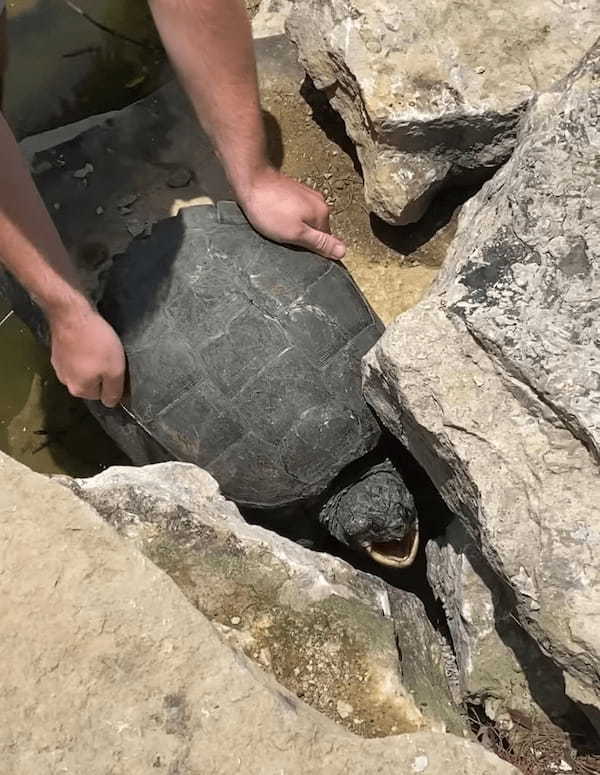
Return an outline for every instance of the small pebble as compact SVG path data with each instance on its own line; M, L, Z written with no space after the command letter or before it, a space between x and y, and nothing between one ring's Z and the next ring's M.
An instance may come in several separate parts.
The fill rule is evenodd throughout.
M559 771L564 772L572 772L573 770L572 766L568 764L565 760L561 760L559 766Z
M343 719L348 718L353 712L353 706L346 702L341 700L337 702L336 708L338 715Z
M73 172L73 177L79 179L84 179L94 171L94 166L88 162L81 168Z
M102 215L104 213L104 209L102 206L98 206L96 210L96 214L98 215Z
M477 74L481 74L485 73L485 67L480 66L476 68L475 71Z
M230 619L232 625L236 626L240 624L241 622L241 618L237 616L235 616Z
M424 755L421 755L416 757L413 763L412 767L412 771L418 773L425 772L428 767L429 763L428 757Z
M263 666L267 668L271 667L272 663L271 653L268 648L262 648L259 655L258 660Z
M382 47L380 42L375 39L367 41L366 46L367 50L372 53L378 54L382 51Z
M130 234L133 238L144 236L148 236L151 232L151 224L133 219L127 223L127 229Z
M139 199L139 195L134 193L135 194L129 194L124 196L119 199L116 203L117 208L121 210L129 208Z
M192 171L186 167L181 167L171 172L167 180L167 185L171 188L182 188L187 186L191 182L193 175Z

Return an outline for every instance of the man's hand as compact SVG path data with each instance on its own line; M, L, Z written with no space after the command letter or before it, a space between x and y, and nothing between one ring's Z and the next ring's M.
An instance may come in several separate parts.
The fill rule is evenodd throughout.
M93 309L88 306L82 308L72 307L63 314L50 319L52 357L51 361L59 379L68 389L72 395L81 398L101 401L106 407L114 407L120 402L123 393L125 373L125 357L122 345L117 335L110 325Z
M241 0L150 0L150 6L163 42L195 109L197 117L212 141L239 202L253 226L260 232L273 240L302 246L329 258L341 259L345 252L344 244L329 233L329 209L320 194L274 170L267 161L265 132L259 98L253 42L247 12Z
M320 194L312 189L270 168L253 178L252 186L246 191L241 191L237 197L248 219L257 231L277 242L292 244L311 250L327 258L338 260L345 256L345 247L342 241L331 235L329 221L329 208Z

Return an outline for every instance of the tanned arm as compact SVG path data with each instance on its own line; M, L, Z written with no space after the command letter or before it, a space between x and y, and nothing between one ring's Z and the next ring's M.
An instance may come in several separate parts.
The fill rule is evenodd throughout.
M76 397L101 400L108 406L115 406L122 396L125 365L123 349L115 332L92 307L81 288L72 262L37 191L12 133L0 112L0 255L0 262L19 280L44 312L50 327L53 365L58 377Z
M149 0L164 43L190 97L200 121L214 143L241 206L256 229L272 239L304 246L330 258L342 258L345 251L344 244L329 233L329 210L319 193L278 173L267 161L250 28L246 13L239 0ZM0 262L20 281L44 312L50 327L53 365L59 378L73 395L115 406L122 397L126 359L118 336L87 300L67 252L38 193L10 129L0 113Z
M222 161L239 203L256 229L273 240L303 246L330 258L342 258L345 252L344 244L329 233L329 209L319 193L277 172L267 161L265 136L258 91L255 60L248 16L240 0L150 0L150 6L166 49L191 100L201 124L210 137Z

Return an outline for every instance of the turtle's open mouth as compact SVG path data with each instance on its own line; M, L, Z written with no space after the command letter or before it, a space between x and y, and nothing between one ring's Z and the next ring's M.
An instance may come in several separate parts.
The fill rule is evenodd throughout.
M365 544L364 548L371 557L380 564L397 568L406 568L412 564L416 556L419 545L419 535L418 526L417 525L400 541L377 542Z

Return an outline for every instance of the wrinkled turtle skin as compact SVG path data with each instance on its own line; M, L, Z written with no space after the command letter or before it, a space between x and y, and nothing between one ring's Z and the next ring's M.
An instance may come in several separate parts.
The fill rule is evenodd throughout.
M115 258L99 309L122 338L129 366L129 391L123 408L108 411L93 401L91 408L109 433L136 464L168 459L192 462L212 473L225 496L243 506L268 510L304 501L314 502L321 519L340 541L371 550L378 560L386 561L374 547L392 541L391 564L409 564L416 549L416 515L412 498L391 462L370 454L381 441L381 428L362 396L360 361L384 329L344 268L311 253L276 245L257 234L233 203L188 208L156 225L149 238L134 240L125 254Z

